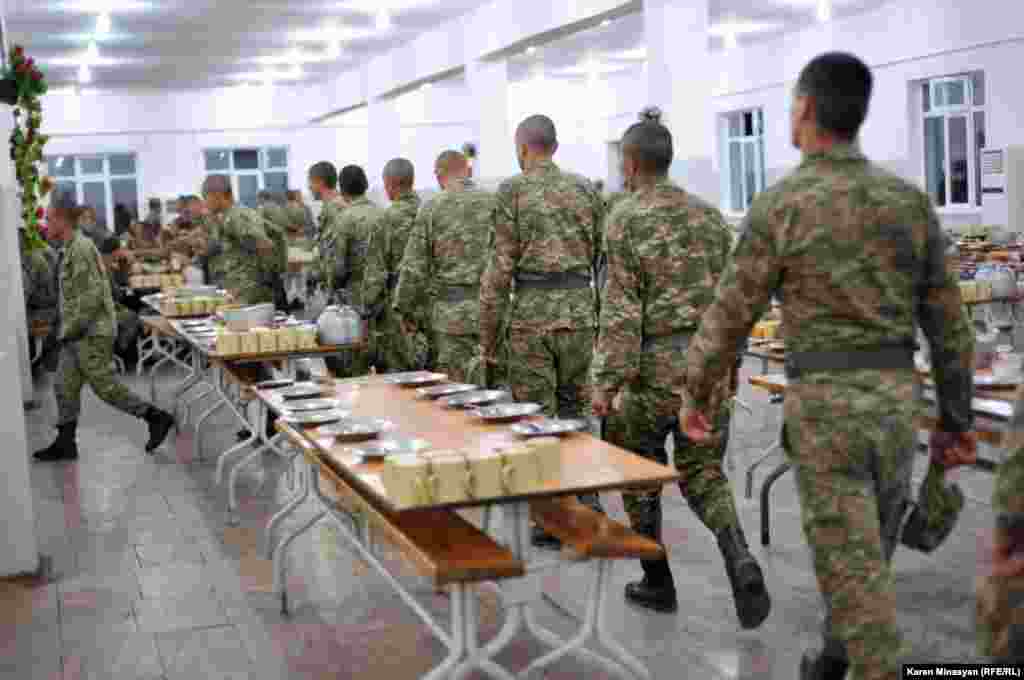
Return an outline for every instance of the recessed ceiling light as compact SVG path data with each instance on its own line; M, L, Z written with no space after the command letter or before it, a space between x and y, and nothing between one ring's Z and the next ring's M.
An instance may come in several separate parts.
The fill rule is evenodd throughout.
M106 35L110 33L112 27L111 17L108 12L103 12L98 16L96 26L96 33L99 35Z
M86 13L102 13L109 12L112 8L112 4L111 0L73 0L59 3L56 8L63 10ZM125 0L117 0L116 5L117 11L143 11L153 8L153 3L149 2L133 2Z
M601 20L600 26L603 27L607 27L611 25L611 21L610 19L606 19L602 21Z
M78 80L80 84L89 84L92 80L92 76L91 71L88 65L83 63L79 66L78 75Z
M638 47L632 49L609 53L605 53L605 58L613 60L628 61L643 61L647 59L647 51L646 47Z
M86 58L91 62L95 62L100 59L100 55L97 43L94 39L89 44L86 51Z
M823 23L830 21L832 18L832 0L818 0L816 13L819 21Z
M301 78L303 74L302 68L298 64L294 64L288 71L287 77L295 79Z
M375 21L376 31L387 31L391 29L392 23L390 12L386 9L382 9L377 12Z

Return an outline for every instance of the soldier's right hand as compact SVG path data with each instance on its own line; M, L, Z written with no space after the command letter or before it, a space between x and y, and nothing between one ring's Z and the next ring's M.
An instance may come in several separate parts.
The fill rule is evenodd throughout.
M977 458L977 434L972 431L958 433L936 430L931 433L929 441L931 459L949 469L963 465L975 464Z

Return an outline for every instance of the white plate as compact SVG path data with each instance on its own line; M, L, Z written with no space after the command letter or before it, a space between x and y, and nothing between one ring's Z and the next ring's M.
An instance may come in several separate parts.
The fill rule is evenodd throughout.
M317 398L328 392L323 386L312 383L300 383L281 390L277 393L285 400Z
M274 390L291 386L295 384L295 381L291 379L274 379L261 382L256 385L257 389Z
M376 438L383 432L393 428L393 424L385 418L350 417L330 426L318 428L316 435L324 437L332 437L345 441L361 441Z
M282 420L291 424L304 425L321 425L329 423L333 423L343 419L347 416L347 412L336 410L331 411L319 411L303 413L292 413L281 416Z
M558 436L583 431L589 427L587 421L580 419L554 419L546 418L542 420L518 423L510 425L510 430L520 436L529 437Z
M365 444L358 447L352 447L351 451L366 460L379 460L391 455L413 455L431 448L428 441L420 439L385 439Z
M339 408L342 404L336 399L309 399L307 400L297 400L288 402L287 405L282 407L283 410L293 413L298 413L320 411L334 410Z
M447 379L447 374L424 372L414 372L412 373L396 374L385 377L386 382L403 387L419 387L431 385L441 382Z
M472 415L479 418L489 421L508 420L532 416L540 412L542 408L541 404L531 403L510 403L483 407L474 411Z
M510 396L508 392L497 390L481 390L458 395L442 400L442 404L448 408L470 408L489 405L507 398Z
M1020 373L1006 377L997 377L992 374L975 374L974 383L976 387L1013 387L1021 384L1022 380Z
M479 386L467 384L454 383L456 384L442 384L431 387L421 388L417 390L418 396L429 399L436 399L462 393L476 391L480 390Z

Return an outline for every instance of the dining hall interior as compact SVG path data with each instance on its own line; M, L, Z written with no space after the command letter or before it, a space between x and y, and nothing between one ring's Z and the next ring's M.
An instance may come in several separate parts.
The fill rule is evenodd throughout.
M642 372L660 351L688 385L698 384L692 357L708 350L715 315L677 301L673 308L693 326L664 345L638 334L630 351L616 349L617 318L617 227L642 212L638 134L669 131L662 181L686 192L689 209L706 211L694 239L726 246L703 305L718 305L751 260L728 255L768 229L768 204L809 161L796 143L807 66L820 55L851 54L870 68L870 107L850 149L921 200L944 254L969 350L938 349L943 330L917 329L908 506L921 510L955 394L947 368L968 357L966 407L977 454L944 475L958 505L947 535L913 544L914 509L884 567L905 664L982 663L980 619L1016 606L1009 647L1024 655L1022 593L986 596L999 514L998 496L1002 466L1014 456L1023 351L1024 107L1024 4L1015 0L50 0L0 0L0 129L11 145L10 162L0 163L0 274L8 330L0 338L3 544L0 559L0 679L113 679L536 678L757 680L855 677L806 661L835 602L823 599L822 554L810 545L805 465L791 456L796 406L791 360L802 333L779 290L767 290L736 355L719 459L695 464L682 414L654 435L661 459L616 440L623 396L597 390L598 374ZM525 264L504 276L508 255L548 264L578 252L557 237L586 240L590 269L533 276ZM696 489L710 474L735 522L719 531ZM548 229L545 253L509 243L527 228ZM416 243L436 235L431 257L454 253L438 272L417 259ZM566 219L593 210L592 233L569 235ZM551 218L510 226L520 209ZM555 186L531 184L527 176L542 166ZM554 356L543 370L525 368L539 353ZM472 330L438 330L462 322L472 306ZM657 505L656 530L636 519ZM563 325L534 332L545 313ZM588 339L555 348L557 337Z

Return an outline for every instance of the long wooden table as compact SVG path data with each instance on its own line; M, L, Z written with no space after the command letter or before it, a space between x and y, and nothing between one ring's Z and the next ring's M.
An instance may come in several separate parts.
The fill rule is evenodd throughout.
M469 499L454 503L429 502L401 512L380 481L381 462L365 462L353 452L353 445L318 436L314 427L296 428L317 455L309 461L307 479L317 480L321 475L340 478L347 486L379 506L398 513L481 506L487 519L496 511L505 530L504 542L515 557L526 564L527 577L502 581L500 589L507 614L504 628L490 644L459 651L428 678L462 678L475 669L502 680L513 677L493 664L493 659L524 629L556 650L534 662L530 669L536 671L568 653L577 654L624 678L649 678L646 667L611 638L603 620L604 602L610 586L608 559L597 560L589 615L579 636L567 643L537 624L528 607L543 596L538 571L560 567L561 561L530 561L529 522L531 502L592 492L656 487L679 480L679 473L581 432L563 438L561 474L533 492L488 499ZM388 418L396 427L385 436L423 439L434 449L481 449L500 448L516 441L507 424L485 424L465 411L445 409L440 403L417 398L415 391L386 383L386 375L339 383L330 390L351 415ZM283 596L283 573L287 547L308 525L282 538L274 555L275 583ZM259 390L256 395L271 410L280 411L284 403L270 390ZM585 649L582 645L593 634L613 655L605 658ZM403 587L395 581L389 580L397 590Z

